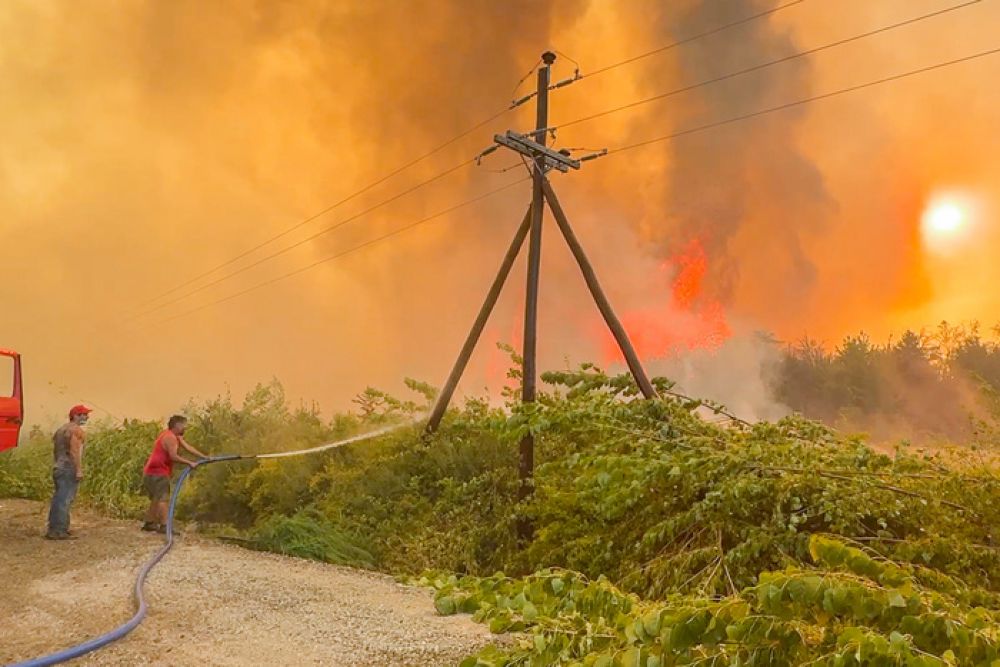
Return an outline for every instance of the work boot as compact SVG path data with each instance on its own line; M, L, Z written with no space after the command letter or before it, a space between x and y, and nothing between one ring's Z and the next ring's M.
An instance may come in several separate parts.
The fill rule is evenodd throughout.
M158 531L159 524L152 522L144 522L141 528L142 531L150 532L154 532Z

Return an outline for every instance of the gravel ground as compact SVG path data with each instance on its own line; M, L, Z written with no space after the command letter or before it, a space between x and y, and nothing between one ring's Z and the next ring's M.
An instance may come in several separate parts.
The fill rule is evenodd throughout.
M143 624L124 639L73 663L80 665L334 665L353 666L382 665L421 666L454 664L495 639L485 627L464 616L441 617L436 614L429 591L400 585L387 576L278 555L250 551L193 535L183 535L146 582L146 598L151 610ZM73 645L117 626L133 614L131 592L138 568L160 545L163 537L138 531L138 524L112 520L82 509L74 510L73 529L80 539L56 543L42 539L46 508L39 502L0 499L0 664L31 658Z

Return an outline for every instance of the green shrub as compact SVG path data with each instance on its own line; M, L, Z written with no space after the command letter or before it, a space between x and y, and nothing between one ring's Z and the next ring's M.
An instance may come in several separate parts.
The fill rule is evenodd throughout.
M0 453L0 497L16 497L37 500L45 500L50 497L53 489L52 474L52 442L38 427L33 427L26 441L16 448Z
M283 516L272 516L265 520L252 531L248 544L254 548L323 561L336 564L370 568L374 567L374 559L365 546L363 541L343 533L335 526L328 523L316 511L304 510L289 517Z

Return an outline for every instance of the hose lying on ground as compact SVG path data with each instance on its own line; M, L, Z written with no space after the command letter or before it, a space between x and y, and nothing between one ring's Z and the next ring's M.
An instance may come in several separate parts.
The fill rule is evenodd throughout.
M172 493L169 505L166 529L166 542L142 567L138 574L134 589L135 614L127 622L108 632L82 643L54 653L25 661L10 664L6 667L45 667L62 663L81 656L106 646L126 636L140 624L146 615L148 607L143 594L143 587L146 579L154 566L170 551L174 542L173 527L176 502L183 485L193 469L185 468L179 477ZM228 455L211 457L200 462L199 466L228 461L287 457L320 452L380 436L408 425L404 424L385 428L369 433L306 449L267 454L249 455Z

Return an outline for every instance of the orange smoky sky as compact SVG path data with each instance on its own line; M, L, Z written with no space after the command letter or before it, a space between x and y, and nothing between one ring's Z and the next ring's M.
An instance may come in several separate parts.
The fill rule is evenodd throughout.
M120 416L162 417L192 398L243 392L259 380L280 379L291 397L339 409L368 384L398 391L404 376L442 383L531 195L525 183L260 289L249 289L525 177L504 150L214 285L207 284L365 210L479 153L497 131L532 127L531 104L498 118L412 167L231 265L158 301L152 299L263 242L505 108L521 79L546 48L558 49L553 79L585 73L776 6L766 0L661 0L270 2L262 0L87 2L13 0L0 6L0 344L24 355L30 422L47 422L80 400ZM786 340L806 335L831 341L862 328L878 336L940 320L995 319L1000 155L1000 56L992 56L588 162L580 172L552 177L562 202L622 318L646 340L711 312L712 330L765 329ZM986 1L918 23L558 131L558 147L614 148L998 47L999 5ZM560 88L551 95L551 124L561 123L957 4L940 0L805 0L774 14ZM597 315L568 252L549 223L544 238L539 354L542 369L605 356ZM496 340L517 343L525 280L522 255L461 387L467 395L498 384ZM976 201L969 240L941 254L920 233L928 202L952 191ZM692 253L699 258L698 294L675 295L679 275ZM530 91L532 74L515 94Z

